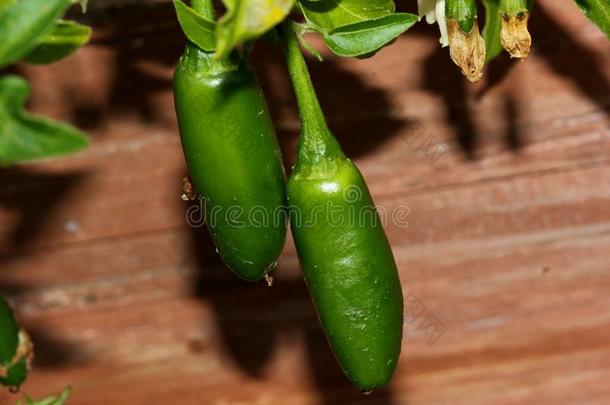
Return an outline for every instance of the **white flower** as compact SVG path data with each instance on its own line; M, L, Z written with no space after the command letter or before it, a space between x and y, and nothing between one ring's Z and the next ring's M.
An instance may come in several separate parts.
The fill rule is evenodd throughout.
M444 48L449 45L446 20L445 17L445 0L418 0L418 12L421 19L424 15L427 23L430 24L438 23L441 36L439 41Z

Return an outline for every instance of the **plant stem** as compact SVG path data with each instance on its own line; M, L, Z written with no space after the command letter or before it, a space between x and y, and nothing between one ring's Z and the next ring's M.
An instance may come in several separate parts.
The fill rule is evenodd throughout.
M181 65L186 68L197 74L217 75L225 72L237 70L239 61L238 53L232 52L228 57L220 58L216 58L214 52L209 52L201 49L194 43L187 41L186 49L182 61ZM191 5L194 10L209 21L216 21L216 15L213 3L213 0L191 0Z
M283 40L288 68L296 96L299 109L302 127L298 150L298 160L297 164L305 162L315 163L325 158L345 157L337 141L332 134L328 126L318 99L304 58L301 52L292 22L287 21L282 24L283 32Z
M526 12L528 11L527 2L526 0L501 0L499 8L500 12L505 15L514 16L520 13Z
M213 4L213 0L192 0L192 8L204 17L210 21L215 21L216 17L215 10Z

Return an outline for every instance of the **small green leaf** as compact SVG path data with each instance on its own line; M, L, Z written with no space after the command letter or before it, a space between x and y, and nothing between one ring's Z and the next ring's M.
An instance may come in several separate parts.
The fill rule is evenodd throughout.
M215 50L216 40L216 24L206 19L192 8L187 6L182 0L174 0L174 4L179 22L182 29L188 39L202 49L209 52L213 52Z
M61 17L70 5L71 0L20 0L4 6L0 11L0 68L15 62L29 53L49 31L53 29L56 20Z
M482 0L485 8L485 25L482 33L486 47L486 62L489 62L497 57L503 50L500 37L501 25L501 19L499 11L499 0Z
M321 0L317 1L311 0L298 0L298 3L307 21L320 32L329 33L340 27L364 21L377 19L394 13L395 9L395 3L391 0Z
M331 50L337 55L347 57L353 57L367 55L375 52L395 39L411 27L419 18L415 15L406 13L396 13L378 19L365 21L343 26L335 30L328 34L323 34L326 43Z
M71 392L71 387L66 387L63 391L56 395L51 396L38 400L34 400L29 397L26 394L25 398L26 402L19 401L16 405L64 405L69 397Z
M294 0L223 0L228 12L220 19L217 28L217 34L216 55L219 59L226 57L237 44L245 41L254 39L262 35L270 29L284 20L291 10L294 4Z
M574 0L581 9L585 15L603 31L610 40L610 0Z
M58 20L53 30L44 36L41 41L24 59L27 63L34 64L47 64L55 62L71 54L89 41L91 36L91 28L72 21Z
M85 147L88 143L88 137L81 132L71 126L48 119L31 115L23 110L29 91L29 86L25 80L17 76L9 75L0 79L0 165L5 166L18 162L27 161L77 152Z

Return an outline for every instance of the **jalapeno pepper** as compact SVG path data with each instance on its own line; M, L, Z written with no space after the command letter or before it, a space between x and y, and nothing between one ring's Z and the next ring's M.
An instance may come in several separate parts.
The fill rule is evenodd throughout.
M176 70L174 80L175 105L184 153L195 190L201 195L206 215L206 223L220 255L229 268L242 278L251 281L259 280L275 266L284 244L286 232L285 191L285 177L280 150L264 96L253 71L246 62L235 53L225 60L216 60L213 53L206 52L189 42ZM210 3L201 1L192 3L202 14L214 18Z
M401 349L403 318L403 298L396 266L391 249L367 186L359 170L343 153L338 143L329 130L318 101L291 24L286 22L283 27L286 56L300 111L302 125L297 154L297 162L289 178L287 190L292 231L305 279L329 342L346 374L356 386L365 391L381 387L388 383L395 369Z

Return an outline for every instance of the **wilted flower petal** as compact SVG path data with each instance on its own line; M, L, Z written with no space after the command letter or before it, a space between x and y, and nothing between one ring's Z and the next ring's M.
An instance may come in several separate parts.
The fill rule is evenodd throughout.
M428 24L432 24L436 22L435 9L437 0L418 0L418 13L420 17L426 16L426 21Z
M418 0L418 11L420 18L425 17L428 24L438 23L441 36L439 43L440 42L444 48L449 45L446 21L445 16L445 0Z

